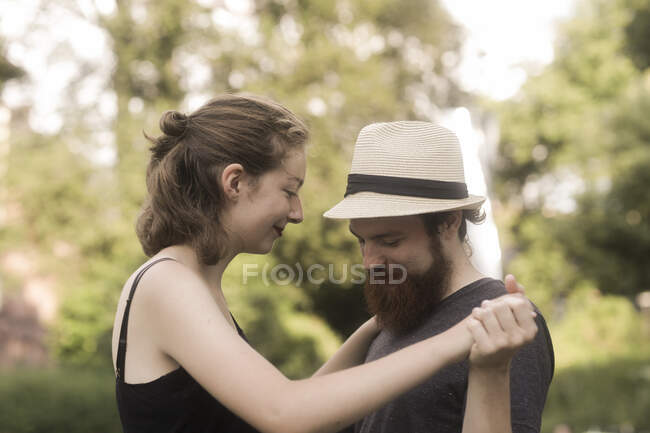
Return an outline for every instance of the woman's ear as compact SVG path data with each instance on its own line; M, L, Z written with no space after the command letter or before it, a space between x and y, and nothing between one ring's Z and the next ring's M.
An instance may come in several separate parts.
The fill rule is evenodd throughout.
M223 171L221 177L221 183L226 197L233 201L237 201L240 194L240 188L245 173L242 165L237 163L233 163L226 166Z

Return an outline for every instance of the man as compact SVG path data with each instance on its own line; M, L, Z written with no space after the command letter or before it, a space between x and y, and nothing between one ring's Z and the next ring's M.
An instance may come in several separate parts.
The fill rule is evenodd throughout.
M483 217L480 208L485 198L467 194L460 146L457 137L447 129L425 122L403 121L399 122L371 124L362 129L357 140L344 199L323 215L327 218L350 219L350 231L358 238L365 267L369 272L364 292L370 313L375 315L382 329L369 348L365 362L374 360L421 340L444 331L460 321L487 300L506 294L504 283L484 276L473 267L468 258L469 246L466 241L466 220L477 224ZM465 361L444 369L427 381L357 423L354 428L356 433L461 432L467 395L469 363ZM511 419L513 433L540 432L542 411L554 369L554 357L549 333L542 315L537 311L538 332L533 342L520 350L513 358L510 369Z

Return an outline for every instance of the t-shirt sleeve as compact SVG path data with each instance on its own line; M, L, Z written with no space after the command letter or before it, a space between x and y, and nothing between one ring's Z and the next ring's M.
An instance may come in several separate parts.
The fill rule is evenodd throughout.
M511 396L511 416L513 433L536 433L540 432L542 414L554 369L554 359L552 343L544 318L538 313L537 319L538 333L533 341L519 350L512 359L510 374Z

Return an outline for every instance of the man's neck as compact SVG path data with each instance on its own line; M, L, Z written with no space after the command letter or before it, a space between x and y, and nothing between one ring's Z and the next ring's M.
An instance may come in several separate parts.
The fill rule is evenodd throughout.
M449 258L452 262L452 270L449 283L449 288L444 297L447 297L463 288L464 287L478 280L487 277L477 270L471 263L464 251L457 251Z

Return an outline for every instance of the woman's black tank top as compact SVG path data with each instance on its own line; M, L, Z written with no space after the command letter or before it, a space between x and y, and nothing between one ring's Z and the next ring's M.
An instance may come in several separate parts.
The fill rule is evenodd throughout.
M136 287L145 271L159 261L174 259L168 258L161 258L150 263L137 274L130 290L122 320L117 357L116 398L124 433L162 433L166 432L201 433L257 433L255 429L225 407L202 387L181 367L150 382L138 384L129 384L124 382L124 369L126 350L126 339L130 306ZM239 335L246 340L244 333L234 321Z

